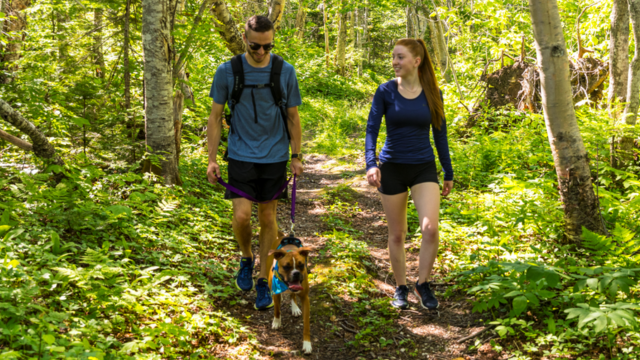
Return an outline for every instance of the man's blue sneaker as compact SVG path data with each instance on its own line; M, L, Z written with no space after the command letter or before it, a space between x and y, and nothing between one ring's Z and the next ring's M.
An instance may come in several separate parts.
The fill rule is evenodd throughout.
M255 310L265 310L270 308L274 306L272 298L270 289L269 288L267 279L259 278L256 285L257 299L256 297Z
M426 309L430 310L434 310L438 308L438 302L433 293L428 282L425 281L421 284L416 283L414 291L415 295L419 298L421 306Z
M254 283L252 276L254 265L254 259L249 257L242 257L241 259L240 268L237 274L235 282L238 289L244 291L249 291L253 289Z

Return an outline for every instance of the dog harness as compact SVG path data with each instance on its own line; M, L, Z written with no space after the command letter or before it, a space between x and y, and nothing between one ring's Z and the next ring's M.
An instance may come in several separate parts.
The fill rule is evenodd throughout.
M289 289L287 283L282 276L278 271L278 263L277 260L273 269L272 288L272 295L277 295L286 291ZM302 243L299 239L292 236L283 238L277 249L278 250L285 246L290 245L294 245L299 248L302 247ZM290 252L291 250L287 251Z

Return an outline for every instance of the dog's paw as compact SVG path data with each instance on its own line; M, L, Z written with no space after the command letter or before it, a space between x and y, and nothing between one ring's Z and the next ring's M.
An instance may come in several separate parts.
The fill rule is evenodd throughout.
M276 318L274 317L272 324L272 329L277 329L281 327L281 318Z
M292 299L291 301L291 305L292 315L296 317L300 316L302 313L302 312L296 303L295 300Z
M303 341L303 352L306 354L310 354L312 352L312 348L311 343L310 341Z

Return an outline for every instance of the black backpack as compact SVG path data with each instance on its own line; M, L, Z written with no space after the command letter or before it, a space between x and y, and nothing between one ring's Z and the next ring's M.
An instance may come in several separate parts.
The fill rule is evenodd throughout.
M290 140L290 135L288 129L288 118L281 86L281 75L284 62L283 58L275 54L271 54L272 66L270 76L270 83L264 84L246 85L244 82L244 74L241 54L232 57L231 62L234 80L234 83L229 104L229 108L231 113L227 118L227 123L232 134L234 132L232 124L233 111L235 106L240 100L242 93L245 88L251 88L252 94L255 118L257 124L257 114L255 100L253 97L253 89L269 87L276 105L280 110L284 122L286 135Z

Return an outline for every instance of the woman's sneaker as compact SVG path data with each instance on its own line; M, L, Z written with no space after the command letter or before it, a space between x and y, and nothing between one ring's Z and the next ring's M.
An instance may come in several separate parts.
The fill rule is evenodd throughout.
M254 267L254 258L246 257L241 257L240 268L235 279L235 283L238 289L244 291L249 291L253 289L254 283L252 275Z
M426 309L430 310L434 310L438 308L438 301L435 297L430 287L429 283L425 281L421 284L416 283L414 291L415 295L419 298L421 306Z
M405 285L401 285L397 287L396 288L394 298L394 299L391 303L392 306L403 310L408 308L409 304L407 299L409 291L408 287Z

